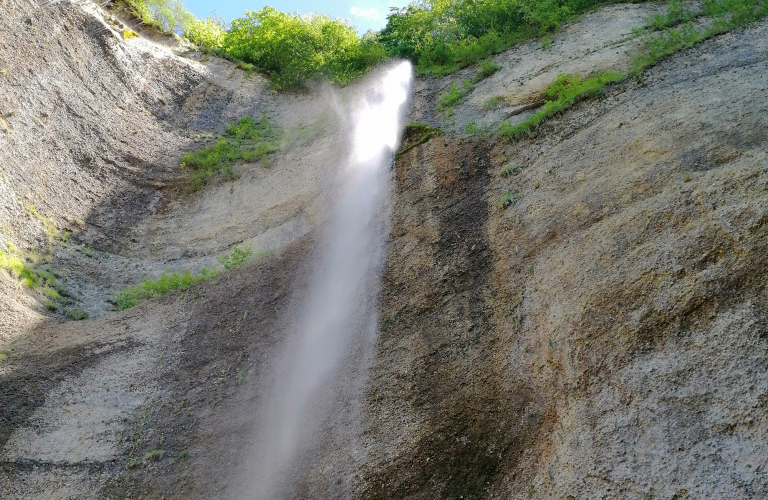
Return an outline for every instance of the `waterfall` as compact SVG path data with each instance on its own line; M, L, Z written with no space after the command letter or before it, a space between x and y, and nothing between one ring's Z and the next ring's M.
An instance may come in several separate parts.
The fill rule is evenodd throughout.
M389 228L388 194L390 190L390 168L402 129L402 118L410 90L413 71L409 62L401 62L390 68L367 87L349 112L352 128L350 136L350 155L341 173L343 177L336 205L326 230L328 237L316 261L295 336L277 368L279 374L273 392L260 403L268 408L264 421L260 423L253 454L250 474L242 494L244 498L264 500L278 497L288 479L286 475L313 429L312 420L317 418L313 403L348 354L357 337L371 335L376 329L376 299Z

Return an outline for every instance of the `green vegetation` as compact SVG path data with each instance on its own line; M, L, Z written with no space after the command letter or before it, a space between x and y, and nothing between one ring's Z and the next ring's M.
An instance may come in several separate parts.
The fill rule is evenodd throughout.
M252 248L246 246L240 247L235 246L230 253L224 255L219 258L219 262L221 263L225 270L230 270L247 262L253 259L254 252Z
M404 141L403 147L394 155L398 158L415 147L425 143L436 135L443 134L443 131L439 129L426 124L414 122L406 126L403 133Z
M193 275L187 270L181 273L171 273L166 269L159 278L155 280L147 278L137 285L131 285L112 296L113 300L119 310L124 310L132 307L144 300L163 296L174 291L185 290L194 285L219 275L222 271L216 268L208 269L204 267L199 275ZM235 246L231 251L218 259L224 267L226 271L266 255L264 251L256 253L248 246Z
M30 217L36 219L42 223L49 245L57 241L63 243L67 244L71 235L68 230L59 230L56 226L55 222L50 218L41 215L33 204L24 204L25 207Z
M492 97L488 99L483 103L483 109L487 111L488 110L494 109L498 107L500 103L500 101L498 97Z
M202 150L189 152L184 155L181 160L181 168L192 168L192 187L198 190L209 180L221 171L232 176L234 163L240 161L265 160L268 154L276 150L279 144L281 132L279 128L273 125L267 117L263 116L258 123L249 117L242 118L239 122L229 125L222 136L217 140L215 145Z
M415 0L408 7L391 9L385 29L377 33L369 32L360 36L347 20L331 18L320 13L305 15L283 13L271 7L245 12L243 17L233 20L229 27L218 17L197 19L185 9L181 0L117 0L114 4L126 8L145 23L167 33L182 34L204 51L231 59L246 71L255 68L268 74L274 88L301 88L313 80L325 77L336 83L345 84L367 73L370 68L390 58L404 58L412 61L419 75L444 75L486 59L516 43L548 33L579 14L613 0ZM487 67L480 69L479 76L488 71Z
M501 122L499 129L499 135L517 137L524 134L529 134L537 128L544 119L556 113L561 112L574 103L589 96L597 95L607 83L618 82L625 78L624 74L610 73L597 73L583 80L579 77L569 74L560 74L545 91L545 95L549 98L541 110L523 122L512 126L507 122Z
M414 62L417 74L444 75L475 63L522 41L540 36L557 29L574 16L610 2L606 0L490 0L486 1L468 0L422 0L400 9L392 9L386 26L379 35L379 39L391 56L406 58Z
M647 28L651 30L655 29L661 32L645 40L639 54L634 58L631 75L639 77L642 71L677 51L691 46L705 39L768 16L768 2L760 0L707 0L702 3L699 11L693 12L684 8L681 0L669 0L667 14L650 18L647 23ZM700 30L695 27L691 20L700 17L706 17L711 19L709 26Z
M768 2L756 0L708 0L703 3L700 12L694 13L684 8L681 0L669 0L667 13L648 18L646 29L652 33L643 43L639 52L633 60L630 72L621 74L617 73L597 73L583 80L576 76L568 74L560 74L545 92L547 99L543 108L524 122L513 126L506 122L501 122L498 132L500 136L518 137L524 134L530 135L544 120L554 114L561 112L576 102L599 94L605 85L619 82L630 76L639 78L644 70L677 51L691 46L709 37L749 23L768 15ZM711 17L711 24L706 28L698 30L690 20L702 16Z
M478 71L472 80L476 83L492 75L502 68L502 67L490 59L481 62Z
M465 133L469 135L472 135L477 134L481 132L481 130L476 123L477 122L469 122L465 127Z
M190 41L205 50L217 53L223 51L226 34L226 25L222 18L217 17L211 18L209 17L195 22L186 30L185 35Z
M509 190L499 199L498 203L498 207L500 210L504 210L521 199L521 196L516 192Z
M486 126L479 125L474 121L466 124L464 130L466 135L474 135L487 134L492 131Z
M78 321L88 319L88 313L77 308L71 309L68 308L63 310L63 314L73 320ZM62 312L62 310L59 311Z
M542 48L546 50L550 48L553 40L551 34L548 33L542 38L541 43Z
M667 3L667 9L665 13L661 14L657 14L648 18L646 22L647 27L654 30L661 30L665 28L674 26L681 23L690 21L694 16L693 12L685 7L683 0L669 0Z
M41 284L46 285L44 277L34 271L31 267L27 266L21 253L13 249L8 253L0 250L0 268L7 270L16 278L29 288L38 288Z
M345 84L367 73L370 68L390 58L406 58L414 63L417 74L441 76L484 60L475 78L485 78L496 70L487 58L525 40L538 37L546 50L552 43L551 33L576 16L614 0L414 0L408 7L391 9L384 29L377 33L369 32L361 36L345 19L335 19L322 14L297 15L280 12L270 7L244 13L243 17L233 20L229 27L218 16L197 20L185 9L181 0L117 0L116 4L126 7L144 22L168 33L183 34L204 51L234 60L244 70L259 69L267 74L274 88L300 88L319 78L327 78L336 83ZM685 7L683 0L669 0L667 12L648 19L647 30L665 30L700 16L716 17L715 25L699 34L705 37L722 30L741 25L765 14L766 2L759 0L705 0L697 12ZM689 30L678 45L694 42Z
M161 461L166 452L164 449L158 448L146 452L142 459L145 461Z
M282 13L271 7L266 7L258 11L246 11L242 18L233 20L231 26L224 39L224 51L230 57L244 61L268 72L273 85L280 88L290 88L301 87L307 82L319 76L328 76L333 83L344 84L365 74L369 68L387 58L387 53L371 33L360 38L354 28L342 19L335 19L318 13L304 16Z
M520 166L516 164L510 163L505 166L501 169L500 174L503 177L507 177L513 175L517 175L522 170Z
M173 34L182 34L191 28L196 22L195 16L186 10L181 0L122 0L117 2L118 6L126 7L139 19L146 24L166 33Z
M114 3L119 8L124 8L146 24L170 34L183 35L202 50L233 60L243 70L259 69L267 74L274 88L301 88L314 79L326 77L335 83L345 84L365 74L373 66L389 58L386 49L379 43L374 32L359 36L355 28L343 19L335 19L322 14L297 15L280 12L270 6L257 11L246 11L243 17L233 20L229 28L219 16L200 19L188 12L180 0L119 0Z
M316 138L322 132L323 122L319 120L310 125L297 125L285 129L271 122L265 115L258 122L249 117L245 117L229 125L213 146L186 153L181 159L180 168L192 170L191 181L193 189L199 189L212 178L221 172L229 176L233 175L233 165L240 161L266 161L270 153L280 150L288 150L298 145L305 144ZM200 140L199 134L194 140Z
M440 96L437 105L437 110L444 113L447 116L451 115L453 111L453 106L463 100L466 95L473 90L473 84L469 79L465 79L462 86L460 87L453 82L448 92Z
M144 300L162 296L177 290L185 290L195 284L199 283L217 275L219 271L204 268L200 275L194 276L188 271L181 273L171 273L166 270L157 280L144 279L139 285L132 285L125 288L124 290L113 295L113 298L119 310L129 309Z
M55 276L51 273L39 267L45 258L33 252L23 252L12 245L8 252L0 251L0 269L4 269L20 281L26 287L42 295L46 299L45 306L48 310L55 312L74 320L88 319L88 314L80 309L66 307L73 302L68 290L57 283Z

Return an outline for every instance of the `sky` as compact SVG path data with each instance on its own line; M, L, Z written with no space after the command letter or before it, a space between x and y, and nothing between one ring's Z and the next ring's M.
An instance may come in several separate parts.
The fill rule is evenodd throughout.
M235 18L241 17L243 12L247 10L258 10L268 5L284 12L299 12L303 14L314 12L320 12L331 16L349 19L361 34L369 29L378 30L384 27L390 6L405 7L410 0L252 0L185 0L184 3L188 10L200 18L209 17L215 10L229 22Z

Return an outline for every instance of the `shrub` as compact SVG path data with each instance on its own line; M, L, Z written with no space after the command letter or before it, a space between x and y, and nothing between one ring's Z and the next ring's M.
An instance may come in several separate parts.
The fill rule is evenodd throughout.
M485 110L489 110L494 109L498 107L500 103L500 101L498 97L492 97L488 99L483 103L483 109Z
M194 285L219 275L221 271L215 268L209 269L203 268L200 274L194 277L187 269L181 273L171 273L166 269L156 281L146 278L137 285L131 285L111 297L119 310L124 310L132 307L144 300L163 296L174 291L185 290ZM246 246L235 246L228 254L221 256L219 260L226 270L230 270L245 263L260 257L268 253L263 251L255 254L251 248Z
M252 118L246 117L228 126L222 136L216 141L215 145L201 150L188 152L181 158L181 169L188 168L192 169L192 185L193 189L199 189L209 180L221 171L232 176L234 163L239 161L266 160L268 154L276 150L279 143L281 132L279 128L273 125L267 117L263 116L259 122L255 122Z
M280 12L270 7L246 12L243 17L233 21L229 29L217 18L197 20L184 7L180 0L116 0L128 6L142 21L168 33L183 33L196 45L234 60L244 70L258 69L267 73L274 88L301 88L314 79L325 77L338 84L345 84L363 75L373 66L390 57L406 58L412 61L418 75L444 75L488 58L521 41L542 36L542 47L547 48L553 40L549 34L577 15L614 0L418 0L403 8L391 8L384 30L360 36L344 19L335 19L321 14L299 15ZM715 25L704 36L740 25L765 15L768 3L762 0L704 0L697 14L685 8L682 0L669 0L667 13L649 18L647 25L654 30L665 29L689 21L700 14L716 17ZM482 79L496 71L490 66L482 65L475 78ZM0 117L0 125L10 132Z
M219 18L209 18L211 17L200 20L196 20L192 22L185 33L185 36L193 43L205 51L213 51L217 52L223 49L226 32L226 27L223 21Z
M180 35L188 31L196 21L194 15L187 11L181 0L124 0L135 16L142 20L146 24L152 26L166 33Z
M373 65L386 58L386 51L376 43L372 36L359 37L355 29L344 20L318 14L302 16L280 12L270 6L257 11L246 11L243 17L233 21L224 39L225 51L229 56L246 62L268 72L275 88L296 88L304 86L308 81L323 75L329 76L332 82L343 84L361 76Z
M509 190L499 199L498 203L498 207L500 210L504 210L521 199L521 197L516 192Z
M522 170L520 166L512 163L511 163L501 168L500 175L503 177L507 177L511 175L516 175Z
M480 67L474 78L474 82L478 82L492 75L496 72L501 69L501 66L489 59L481 62Z
M467 79L465 79L461 88L453 82L448 92L440 96L437 105L437 110L448 115L452 114L453 106L462 100L467 94L473 90L473 85L471 81Z
M223 266L225 270L230 270L247 262L253 258L254 254L253 249L249 247L239 247L235 246L230 253L224 255L219 258L219 262Z
M496 0L480 2L476 0L426 0L398 9L392 9L386 26L381 32L380 40L392 56L408 58L414 62L418 74L444 75L500 52L512 45L557 29L576 14L584 12L598 5L610 3L606 0Z
M606 73L598 73L581 81L580 77L569 74L560 74L545 91L545 95L549 98L541 110L520 124L512 126L507 122L501 122L498 133L503 136L519 136L523 134L529 134L537 128L544 119L556 113L561 112L574 103L583 98L596 95L608 83L621 81L626 75L608 72Z

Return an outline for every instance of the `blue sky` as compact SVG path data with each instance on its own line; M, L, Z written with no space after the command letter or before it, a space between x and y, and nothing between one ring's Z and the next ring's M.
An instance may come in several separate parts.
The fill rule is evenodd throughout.
M350 19L352 23L361 33L369 29L380 30L386 23L386 17L390 6L404 7L408 4L410 0L317 0L313 1L301 0L269 0L265 3L261 0L184 0L186 8L198 17L209 17L215 10L229 22L234 18L241 17L244 10L258 10L268 5L284 12L299 12L303 14L313 12L321 12L334 17L341 17Z

